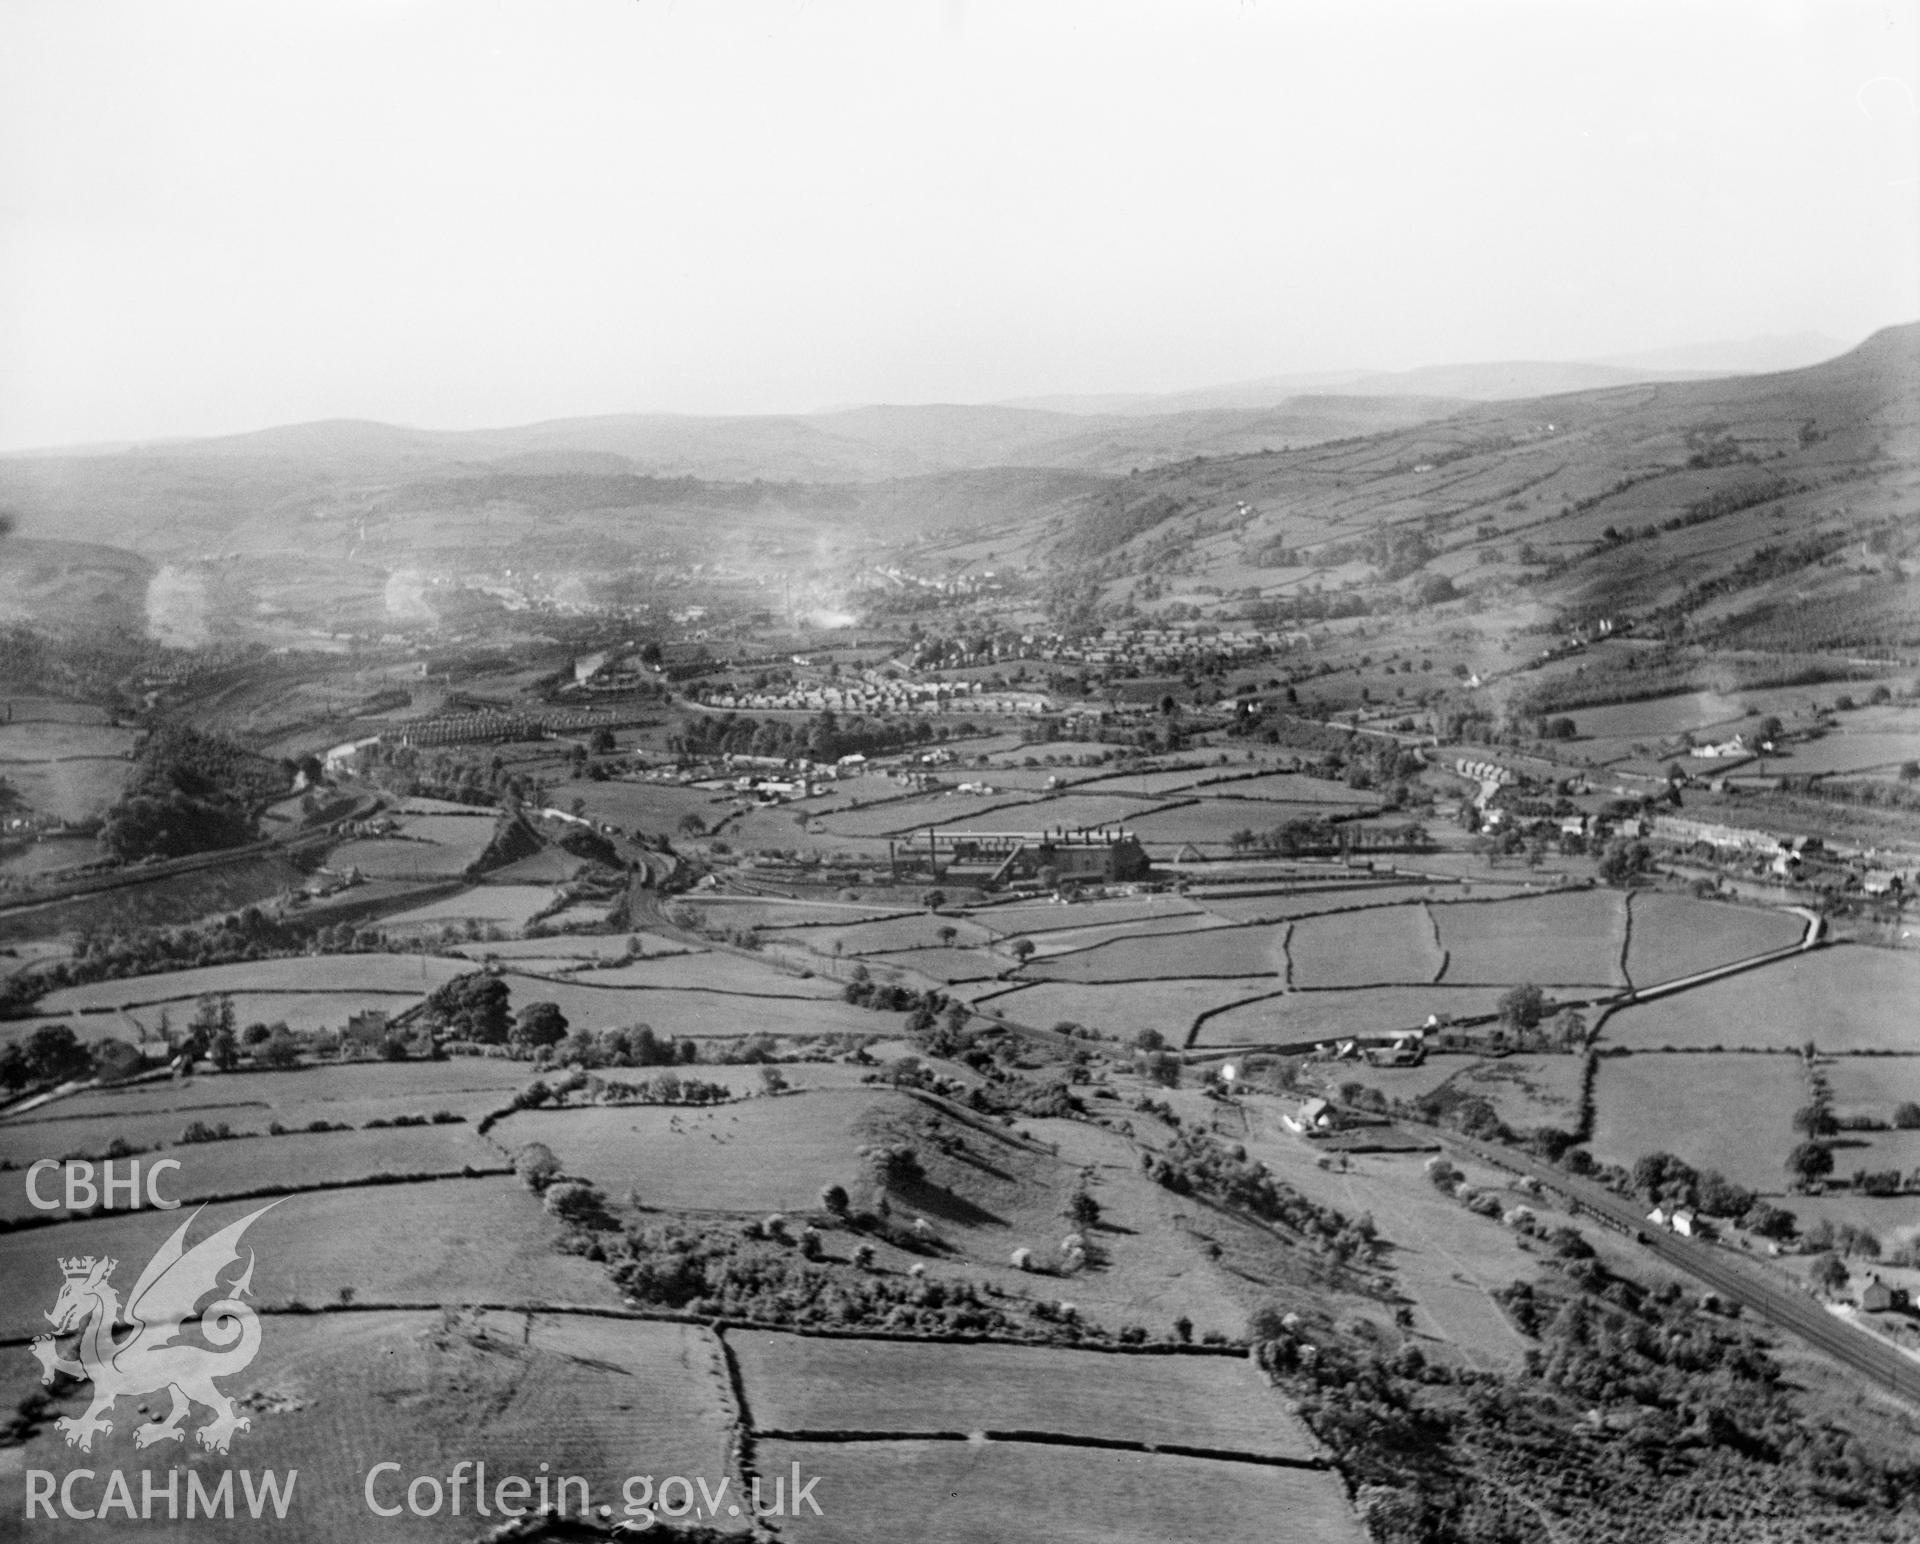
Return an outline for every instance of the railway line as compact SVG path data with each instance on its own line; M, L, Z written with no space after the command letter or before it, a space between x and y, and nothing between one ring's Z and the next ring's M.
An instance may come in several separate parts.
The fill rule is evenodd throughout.
M1571 1203L1574 1209L1630 1236L1657 1257L1697 1278L1721 1295L1793 1335L1887 1390L1920 1406L1920 1363L1892 1346L1830 1314L1803 1295L1761 1282L1719 1255L1714 1246L1657 1229L1646 1222L1638 1207L1600 1186L1582 1180L1527 1154L1490 1145L1443 1131L1437 1135L1444 1144L1482 1163L1532 1178Z

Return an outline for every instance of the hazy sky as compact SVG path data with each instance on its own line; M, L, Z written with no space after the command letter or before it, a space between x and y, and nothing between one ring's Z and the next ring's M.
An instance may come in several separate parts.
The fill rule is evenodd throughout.
M0 447L227 431L339 415L448 428L627 410L788 411L859 401L972 401L1060 392L1172 389L1298 370L1614 354L1685 342L1813 330L1845 340L1920 314L1920 184L1915 5L1822 0L1286 3L838 0L0 0Z

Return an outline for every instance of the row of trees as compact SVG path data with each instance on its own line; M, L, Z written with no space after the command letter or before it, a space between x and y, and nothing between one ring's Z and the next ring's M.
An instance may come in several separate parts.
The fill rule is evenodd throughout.
M807 719L756 718L732 712L699 715L668 738L669 749L683 757L710 758L731 754L831 762L850 754L878 755L949 737L953 727L919 714L870 718L856 713L843 720L829 708Z

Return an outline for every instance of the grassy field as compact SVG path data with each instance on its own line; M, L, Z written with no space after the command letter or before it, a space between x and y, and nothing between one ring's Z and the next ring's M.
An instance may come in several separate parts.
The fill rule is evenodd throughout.
M1434 982L1445 963L1427 907L1400 906L1304 919L1293 924L1286 943L1294 985L1302 987L1359 987L1377 984Z
M394 1013L408 1007L417 994L342 990L305 992L230 992L236 1024L243 1029L255 1023L274 1025L283 1022L298 1033L343 1028L352 1014L374 1009ZM197 1009L196 996L146 1003L123 1012L94 1010L62 1018L83 1040L110 1036L132 1040L141 1038L141 1031L157 1035L163 1012L173 1031L183 1030ZM13 1021L0 1021L0 1039L12 1038L18 1024Z
M660 1106L519 1112L493 1127L492 1137L510 1149L538 1140L552 1149L569 1172L587 1175L617 1198L634 1189L645 1206L655 1209L754 1212L819 1209L821 1188L836 1182L858 1191L862 1165L854 1150L865 1140L855 1128L870 1111L908 1105L901 1095L867 1089L821 1089L812 1092L700 1109Z
M1002 937L1050 932L1064 929L1147 921L1196 914L1202 908L1181 896L1156 895L1064 904L1053 902L1020 902L979 908L970 918Z
M48 834L0 858L0 875L22 878L67 870L98 861L101 857L101 849L93 837Z
M1390 986L1331 992L1290 992L1230 1010L1207 1019L1200 1027L1196 1046L1222 1046L1259 1043L1284 1044L1356 1035L1374 1035L1423 1026L1431 1014L1463 1018L1494 1013L1500 989L1492 987Z
M198 1076L186 1083L155 1082L83 1092L0 1123L0 1156L19 1164L47 1156L103 1154L116 1136L138 1147L169 1146L191 1172L228 1173L236 1161L263 1164L277 1178L297 1150L220 1144L178 1146L179 1135L194 1121L263 1135L274 1121L296 1132L317 1121L361 1127L372 1121L447 1111L473 1120L503 1105L533 1074L526 1064L494 1059L458 1058L443 1062L355 1063L281 1071ZM440 1168L497 1161L497 1155L479 1147L448 1161L437 1143L422 1141L417 1127L366 1133L369 1143L356 1148L343 1132L301 1139L312 1142L340 1141L324 1160L337 1167L345 1154L377 1155L373 1167ZM470 1125L429 1128L444 1137L471 1130ZM389 1134L397 1144L391 1156L376 1138ZM208 1181L200 1189L245 1188L245 1183L224 1186ZM261 1138L276 1144L291 1138Z
M965 917L920 914L860 922L849 926L816 927L792 934L792 940L820 954L854 956L911 949L943 947L939 935L942 928L951 928L959 945L975 945L989 942L995 936L991 930ZM729 920L726 912L719 912L715 920Z
M208 993L324 992L329 991L421 995L471 968L467 962L413 954L351 954L302 956L112 979L54 991L40 1001L41 1012L59 1013L189 999Z
M0 768L14 768L23 762L57 762L72 757L120 757L124 759L139 735L133 730L118 730L109 724L80 724L47 718L20 718L11 724L0 724Z
M758 1428L788 1432L873 1429L902 1433L1029 1431L1302 1458L1316 1451L1311 1439L1281 1405L1261 1374L1241 1358L1182 1356L1122 1356L1069 1350L988 1345L970 1346L808 1338L739 1330L729 1335Z
M953 982L997 978L1014 964L1009 957L978 949L932 947L866 956L868 967L879 974L896 969L909 971L937 982Z
M1768 758L1768 770L1777 775L1798 776L1855 773L1896 768L1908 760L1920 759L1920 734L1889 732L1835 732L1813 742L1792 744L1787 755Z
M33 760L0 763L0 772L17 791L27 809L46 817L64 821L81 821L99 815L118 800L126 782L130 764L119 755L54 761Z
M1203 913L1159 918L1130 923L1102 924L1029 935L1035 946L1035 959L1093 948L1109 943L1162 935L1180 935L1232 925L1228 920Z
M1550 893L1502 903L1437 905L1433 908L1441 943L1450 955L1443 980L1451 984L1579 983L1596 985L1623 984L1619 958L1625 941L1625 902L1618 892L1596 890Z
M654 934L637 932L599 935L589 934L541 937L519 940L483 941L453 946L452 952L477 964L491 957L506 961L526 962L537 972L625 958L630 938L637 938L647 954L688 952L692 946Z
M111 716L107 710L95 704L50 697L10 695L1 700L14 727L23 727L30 722L58 724L104 726L109 724Z
M1864 1113L1890 1120L1894 1107L1903 1102L1920 1102L1920 1056L1896 1057L1832 1057L1820 1064L1831 1086L1835 1109L1839 1114Z
M1204 1539L1219 1544L1285 1539L1324 1544L1363 1544L1366 1534L1348 1506L1343 1484L1330 1472L1108 1450L1023 1444L904 1440L845 1444L772 1441L756 1445L757 1460L766 1473L788 1473L795 1462L807 1476L819 1475L820 1519L808 1515L783 1522L783 1538L839 1544L892 1544L906 1536L927 1544L995 1544L1006 1539L1045 1537L1060 1544L1109 1544L1115 1540Z
M1250 779L1239 778L1212 783L1194 790L1202 799L1230 805L1240 801L1267 802L1290 806L1309 805L1355 808L1377 805L1381 800L1367 792L1350 788L1341 782L1294 773L1274 772Z
M1141 980L1171 981L1179 978L1242 977L1267 973L1283 978L1287 962L1283 946L1284 928L1257 925L1119 940L1077 952L1033 960L1024 973L1037 979L1090 983Z
M1210 779L1219 777L1229 769L1210 766L1179 769L1156 769L1116 772L1106 769L1094 771L1076 769L1066 772L1065 776L1089 780L1084 784L1086 792L1117 793L1149 798L1189 791Z
M994 813L995 824L981 824L974 814L963 808L948 810L938 822L944 827L1038 832L1112 826L1133 828L1138 821L1158 807L1158 801L1113 795L1067 793Z
M151 1031L158 1018L157 1012L141 1011L137 1018L124 1013L110 1012L82 1016L38 1015L15 1019L0 1020L0 1045L23 1044L40 1028L51 1025L67 1027L83 1042L117 1038L133 1044L143 1037L143 1033Z
M1285 1129L1271 1103L1260 1100L1249 1105L1246 1144L1250 1155L1267 1164L1279 1178L1321 1204L1334 1206L1351 1216L1371 1212L1383 1237L1392 1241L1391 1257L1398 1287L1417 1303L1415 1330L1425 1353L1477 1368L1508 1370L1519 1363L1528 1346L1490 1294L1538 1274L1538 1262L1499 1221L1475 1215L1425 1181L1421 1154L1360 1154L1349 1157L1344 1168L1320 1169L1319 1150ZM1499 1172L1467 1165L1473 1184L1489 1188L1500 1186Z
M713 988L738 993L765 993L782 996L838 998L839 984L822 977L804 978L782 971L763 961L728 952L687 952L660 955L578 973L582 985L601 987ZM534 986L519 986L520 975L511 976L516 997L533 992Z
M381 926L389 931L431 927L470 920L497 924L517 929L554 904L559 895L550 884L489 884L474 886L452 896L382 918Z
M829 836L877 838L928 826L989 821L991 829L1028 829L1033 821L1028 809L1035 796L1008 791L987 797L944 792L866 802L855 808L848 804L822 813L820 820Z
M1604 1041L1639 1048L1795 1048L1812 1041L1825 1051L1839 1053L1865 1050L1920 1051L1920 955L1844 944L1793 957L1615 1014L1603 1030Z
M253 1283L263 1305L332 1303L341 1287L351 1287L364 1302L398 1301L431 1304L494 1301L618 1305L620 1295L599 1265L553 1251L558 1229L542 1212L539 1201L515 1178L491 1177L308 1193L285 1198L247 1232L261 1262ZM148 1259L180 1221L141 1210L0 1235L0 1277L19 1286L0 1302L0 1335L24 1339L45 1325L40 1311L50 1304L60 1283L55 1255L104 1254L127 1260L129 1270ZM213 1230L267 1204L254 1201L221 1203L207 1207L201 1221Z
M1884 1252L1902 1245L1920 1244L1920 1219L1911 1196L1876 1197L1841 1189L1820 1196L1788 1195L1778 1202L1793 1213L1803 1232L1824 1218L1836 1227L1847 1224L1866 1229L1878 1239ZM1851 1264L1855 1291L1862 1283L1860 1277L1877 1268L1872 1262L1856 1258ZM1891 1272L1887 1275L1896 1278L1905 1273Z
M707 1333L694 1327L550 1315L374 1311L266 1319L260 1355L237 1381L236 1394L262 1393L226 1459L191 1446L144 1455L214 1473L226 1466L300 1472L285 1521L254 1522L238 1496L235 1522L146 1522L143 1535L174 1539L258 1537L263 1530L285 1540L467 1539L501 1521L475 1517L471 1483L463 1496L463 1516L378 1518L362 1498L367 1469L376 1461L393 1461L382 1504L399 1504L413 1475L446 1476L458 1459L484 1460L491 1481L516 1473L538 1479L538 1463L588 1480L590 1505L621 1507L621 1484L636 1471L705 1476L714 1487L728 1471L731 1406L718 1346ZM19 1454L25 1465L65 1470L72 1458L57 1432L45 1425ZM101 1465L141 1466L123 1421L93 1456ZM85 1524L64 1520L34 1526L34 1537L87 1537ZM69 1395L61 1411L80 1410L83 1402Z
M168 1156L182 1165L163 1182L163 1192L187 1203L261 1188L332 1184L384 1174L437 1174L500 1164L503 1158L464 1124L251 1137L178 1146L177 1139L188 1117L127 1118L120 1122L117 1130L138 1145L164 1140ZM0 1144L18 1165L50 1154L41 1146L20 1143L16 1128L0 1126ZM21 1187L0 1187L0 1215L15 1219L34 1212ZM236 1130L266 1131L266 1120L249 1121L236 1112L209 1114L208 1123L223 1120ZM60 1150L92 1146L69 1136Z
M855 924L900 911L898 906L887 904L869 905L811 901L782 901L759 898L719 896L676 896L673 905L686 908L715 926L771 929L808 928L834 923Z
M1273 992L1280 984L1273 975L1256 977L1157 981L1092 985L1064 982L1041 982L1004 996L995 996L979 1004L981 1011L999 1010L1016 1022L1043 1027L1070 1020L1126 1039L1149 1027L1162 1033L1171 1045L1181 1044L1197 1016L1211 1008Z
M1589 706L1573 714L1582 737L1654 740L1712 726L1734 725L1749 716L1745 701L1711 692L1690 693L1607 706Z
M1897 1168L1905 1175L1920 1167L1920 1129L1896 1129L1880 1131L1841 1133L1834 1143L1835 1180L1844 1184L1855 1170L1880 1171ZM1920 1206L1915 1206L1913 1197L1908 1197L1908 1206L1916 1223L1920 1225Z
M1792 945L1805 934L1806 920L1791 913L1732 905L1649 891L1630 895L1631 928L1626 968L1633 985L1642 986L1680 979L1691 974Z
M1787 1055L1653 1054L1601 1060L1595 1084L1595 1127L1590 1147L1597 1159L1629 1165L1649 1152L1669 1150L1699 1168L1716 1168L1739 1184L1774 1193L1785 1188L1784 1158L1799 1137L1790 1125L1793 1112L1809 1101L1809 1088L1798 1057ZM1738 1118L1714 1118L1713 1112L1738 1112Z
M691 814L710 826L728 808L726 799L709 790L680 785L633 781L584 781L567 784L567 799L580 798L584 815L598 822L617 824L627 831L679 836L679 823Z
M458 848L426 840L409 840L395 837L355 840L335 848L328 861L340 869L352 867L371 877L412 880L456 877L464 873L475 855Z
M1449 1086L1462 1092L1487 1098L1502 1121L1516 1131L1526 1131L1546 1124L1570 1131L1577 1128L1583 1059L1576 1055L1516 1055L1504 1058L1474 1061L1461 1070Z
M1291 821L1326 814L1328 805L1290 803L1246 798L1210 799L1128 819L1126 826L1148 844L1173 844L1189 842L1208 848L1224 847L1236 833L1246 830L1261 834Z
M223 1074L203 1072L184 1082L165 1080L86 1091L0 1123L0 1133L19 1127L49 1127L113 1116L182 1115L218 1107L262 1110L261 1130L267 1118L294 1125L318 1119L355 1124L416 1110L431 1113L442 1108L470 1114L493 1108L533 1076L527 1063L484 1057L452 1057L442 1061L356 1062L306 1067L290 1071L241 1071Z
M1210 912L1234 922L1277 921L1447 897L1454 893L1455 887L1442 885L1376 885L1337 882L1303 887L1285 892L1265 895L1205 897L1200 902Z
M792 980L792 989L778 996L753 995L721 989L608 987L509 974L510 1002L514 1012L533 1002L554 1001L573 1029L591 1031L646 1023L663 1035L731 1038L763 1032L779 1035L874 1034L896 1030L898 1017L869 1012L820 995L809 983Z

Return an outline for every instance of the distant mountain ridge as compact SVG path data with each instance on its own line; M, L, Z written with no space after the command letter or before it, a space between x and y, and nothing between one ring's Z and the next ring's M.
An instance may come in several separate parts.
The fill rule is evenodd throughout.
M470 430L427 430L362 419L319 420L220 436L51 448L0 456L0 461L99 458L273 458L406 473L464 463L514 463L522 468L697 477L710 480L869 481L1003 465L1117 474L1175 459L1309 445L1443 418L1476 402L1515 400L1621 386L1797 368L1837 356L1846 346L1816 333L1670 348L1585 362L1516 361L1426 366L1402 371L1355 370L1296 373L1173 392L1043 397L982 404L880 404L785 415L607 414Z
M1177 392L1040 397L1015 400L1005 405L1075 414L1141 416L1205 409L1272 407L1300 394L1330 394L1351 397L1396 396L1437 397L1475 401L1505 401L1640 384L1677 382L1753 373L1772 373L1819 364L1847 352L1848 344L1821 334L1799 334L1688 345L1586 361L1504 361L1426 366L1397 371L1357 370L1286 374Z
M505 428L448 431L416 429L367 420L340 419L281 426L221 437L0 456L0 482L60 466L143 465L159 474L193 465L239 469L272 466L377 478L443 475L461 468L686 477L710 481L873 482L995 467L1045 468L1110 475L1170 460L1320 443L1443 418L1470 404L1438 397L1305 395L1260 408L1191 410L1157 415L1077 415L1003 405L940 404L858 407L823 414L718 417L642 414L563 419Z

